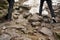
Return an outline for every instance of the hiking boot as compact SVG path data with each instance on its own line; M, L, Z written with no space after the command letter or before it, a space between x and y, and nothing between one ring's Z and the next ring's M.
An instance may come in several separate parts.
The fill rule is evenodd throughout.
M56 23L56 21L54 17L52 17L51 22L52 23Z

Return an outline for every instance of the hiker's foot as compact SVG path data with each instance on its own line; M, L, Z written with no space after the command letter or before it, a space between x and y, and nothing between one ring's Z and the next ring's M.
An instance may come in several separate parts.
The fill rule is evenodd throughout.
M3 17L5 21L11 21L13 19L9 18L8 17L8 13L7 15Z
M56 21L54 17L52 17L51 22L52 23L56 23Z
M36 13L37 15L42 16L40 13Z
M10 21L11 21L11 19L5 19L3 20Z
M4 21L8 21L6 22L13 20L10 18L5 18L4 16Z
M40 13L37 13L37 15L42 16Z

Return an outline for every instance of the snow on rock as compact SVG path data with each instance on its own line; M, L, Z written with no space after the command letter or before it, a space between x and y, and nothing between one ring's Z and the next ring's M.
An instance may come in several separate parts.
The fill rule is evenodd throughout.
M38 0L28 0L24 2L23 5L27 5L32 7L33 6L38 6L40 4L40 0L36 1Z
M18 2L20 0L15 0L13 1Z
M52 0L53 4L52 2L52 5L58 5L59 2L60 4L60 0Z
M38 13L39 13L40 1L41 0L28 0L29 1L25 1L23 4L23 5L31 7L31 10L30 8L29 13L33 14ZM45 9L46 3L45 1L44 4L43 9Z
M42 11L42 15L45 15L43 16L48 15L48 11L44 10Z
M35 13L39 13L39 7L32 7L29 12L30 13L34 14Z
M57 5L57 0L52 0L53 4L52 2L52 5Z
M23 5L30 7L32 8L29 10L29 13L33 14L38 13L39 13L40 1L41 0L28 0L24 2ZM53 4L52 2L52 5L57 5L58 1L56 0L52 0ZM44 8L47 7L46 1L45 1L43 6L43 10L46 9ZM44 10L43 13L44 15L44 12L45 12L45 15L49 14L47 13L49 12L45 11Z

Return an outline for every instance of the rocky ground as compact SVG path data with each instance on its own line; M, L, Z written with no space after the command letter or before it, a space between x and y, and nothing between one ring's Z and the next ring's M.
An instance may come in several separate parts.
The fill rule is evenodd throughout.
M5 12L4 13L0 13L0 14L4 14L3 16L0 17L0 40L60 40L60 23L54 23L53 25L52 23L49 22L51 21L51 18L49 13L49 16L45 16L45 17L44 16L41 17L41 16L38 15L36 12L35 14L31 14L31 13L29 13L29 11L31 7L28 7L28 6L24 6L22 4L24 2L24 0L20 3L20 0L19 3L16 2L14 6L14 11L13 11L13 14L12 14L13 16L12 16L12 21L8 22L3 20L2 18L5 15L4 13L5 13ZM57 6L54 6L54 11L55 11L55 13L58 16L56 17L57 22L60 22L60 4L57 5ZM0 10L1 10L1 7ZM7 13L7 10L6 13ZM4 4L6 4L4 3ZM20 5L20 6L19 5ZM18 6L19 6L19 7ZM6 10L6 9L5 9ZM48 10L48 9L47 9ZM1 12L1 11L0 11ZM50 12L49 12L50 13Z

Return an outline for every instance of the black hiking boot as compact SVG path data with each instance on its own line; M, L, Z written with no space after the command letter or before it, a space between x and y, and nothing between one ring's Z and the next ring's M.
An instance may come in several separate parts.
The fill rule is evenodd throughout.
M52 17L51 22L52 23L57 23L54 17Z

